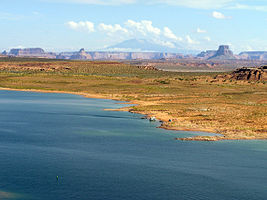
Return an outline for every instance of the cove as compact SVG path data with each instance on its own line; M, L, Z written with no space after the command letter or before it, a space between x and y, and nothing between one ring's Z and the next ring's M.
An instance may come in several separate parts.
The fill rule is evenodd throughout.
M112 100L91 99L76 95L11 91L0 91L0 199L18 199L23 200L34 199L38 200L53 199L112 200L167 199L226 200L243 199L254 200L266 199L267 193L267 141L224 141L212 142L178 141L173 138L205 134L196 132L171 131L156 128L159 124L151 123L147 120L141 119L142 115L125 112L103 111L107 108L118 108L123 106Z

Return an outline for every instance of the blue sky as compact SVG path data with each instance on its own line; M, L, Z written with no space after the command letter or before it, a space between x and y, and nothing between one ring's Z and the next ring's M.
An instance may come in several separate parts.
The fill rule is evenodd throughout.
M13 1L0 0L0 23L1 27L0 36L0 50L9 49L15 47L41 47L49 51L62 51L77 50L82 47L88 50L98 50L125 40L134 38L151 40L156 43L171 47L176 43L186 48L197 50L217 49L218 45L223 44L229 44L235 53L247 50L267 50L267 0L11 0Z

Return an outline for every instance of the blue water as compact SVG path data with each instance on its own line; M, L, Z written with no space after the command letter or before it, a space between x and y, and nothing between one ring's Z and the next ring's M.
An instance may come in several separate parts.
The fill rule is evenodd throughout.
M115 101L99 99L89 99L79 96L64 94L49 94L9 91L0 91L0 200L6 199L67 200L73 199L78 200L149 200L203 200L256 200L267 199L267 141L232 141L210 142L176 141L175 137L191 136L199 133L171 131L156 128L157 123L151 123L147 120L141 119L141 115L122 112L104 111L103 108L117 108L122 106Z

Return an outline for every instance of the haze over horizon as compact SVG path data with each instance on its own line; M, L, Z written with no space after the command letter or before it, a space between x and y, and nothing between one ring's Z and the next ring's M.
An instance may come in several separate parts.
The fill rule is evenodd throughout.
M258 50L267 50L267 40L265 36L267 32L267 6L265 0L258 0L254 1L248 0L169 0L165 1L161 0L68 0L22 0L24 1L14 0L1 2L0 14L1 32L1 43L0 50L4 50L14 48L41 47L49 51L64 51L77 50L82 47L88 50L100 50L124 41L132 39L144 39L169 48L173 48L177 45L181 46L185 49L198 50L217 49L220 44L228 44L232 50L236 53L243 51Z

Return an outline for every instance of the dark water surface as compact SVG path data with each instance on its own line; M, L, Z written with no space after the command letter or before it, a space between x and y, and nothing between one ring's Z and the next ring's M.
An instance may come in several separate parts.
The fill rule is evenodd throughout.
M104 108L116 108L121 107L115 101L99 99L89 99L79 96L64 94L49 94L9 91L0 91L0 200L8 199L67 200L92 200L111 200L115 199L126 200L158 199L163 200L205 200L256 200L267 199L267 141L230 141L212 142L174 141L175 137L191 136L196 133L169 131L156 128L157 124L140 119L141 115L124 112L103 111Z

